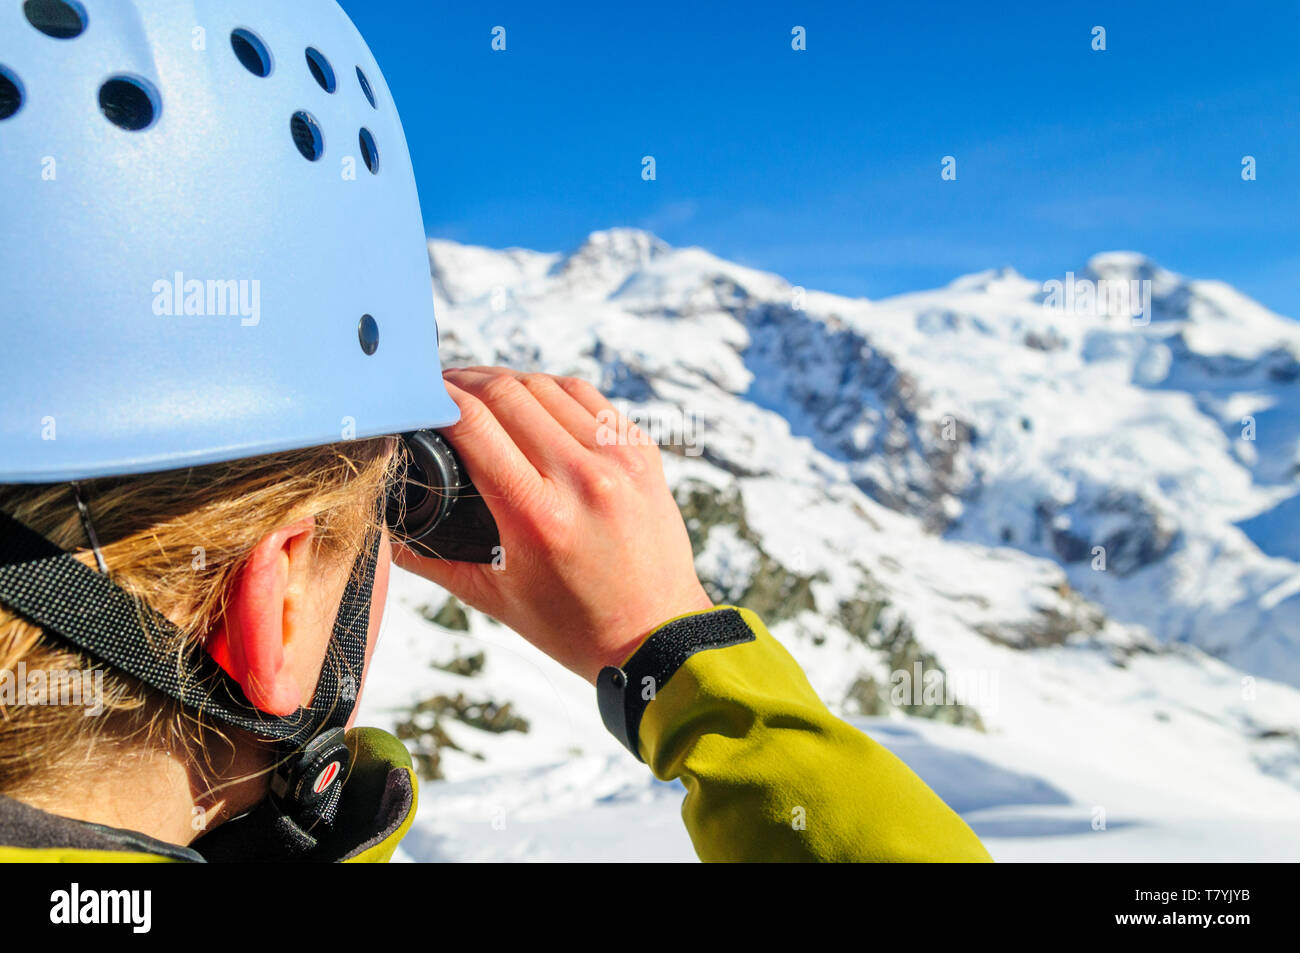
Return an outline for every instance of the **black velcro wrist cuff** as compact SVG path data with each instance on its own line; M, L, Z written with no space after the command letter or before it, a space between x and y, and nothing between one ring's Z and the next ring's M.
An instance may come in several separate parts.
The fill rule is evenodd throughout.
M697 652L755 641L755 635L736 608L723 608L677 619L656 630L621 668L610 666L600 671L597 681L598 702L603 721L610 732L640 760L644 760L639 752L639 728L646 708L683 664Z

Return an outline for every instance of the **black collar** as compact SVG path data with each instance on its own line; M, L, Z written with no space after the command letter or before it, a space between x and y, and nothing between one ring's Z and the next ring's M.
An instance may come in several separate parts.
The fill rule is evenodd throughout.
M0 845L36 849L53 848L144 853L180 861L205 862L205 858L195 850L162 841L137 832L68 818L46 812L0 794Z
M418 788L409 753L400 740L377 728L353 728L346 737L354 758L333 826L308 839L273 808L268 799L247 815L224 822L186 848L166 843L142 834L57 816L0 795L0 847L31 849L53 848L144 853L181 861L206 862L342 862L378 852L386 861L412 822L417 806Z

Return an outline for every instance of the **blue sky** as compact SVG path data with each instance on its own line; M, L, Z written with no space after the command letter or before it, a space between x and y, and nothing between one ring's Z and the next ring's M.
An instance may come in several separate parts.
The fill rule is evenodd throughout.
M1138 250L1177 272L1227 280L1283 314L1300 315L1300 4L1292 0L1246 4L1218 2L782 3L655 0L650 3L454 3L423 0L341 0L370 43L393 89L411 143L428 234L489 246L570 250L592 230L620 225L647 227L674 245L694 244L808 287L874 297L939 285L965 273L1008 264L1037 279L1081 268L1093 252ZM939 169L946 154L957 158L957 180L942 181ZM790 49L795 24L807 28L807 51ZM656 157L657 180L641 179L642 156ZM506 52L491 50L492 28L506 27ZM1095 25L1107 28L1105 52L1090 49ZM1256 158L1257 180L1241 180L1244 155Z

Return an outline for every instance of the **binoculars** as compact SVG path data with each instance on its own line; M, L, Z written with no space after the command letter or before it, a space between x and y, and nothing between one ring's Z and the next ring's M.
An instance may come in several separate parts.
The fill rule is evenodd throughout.
M500 553L500 540L497 526L481 495L470 481L462 463L449 443L433 430L421 430L401 435L408 454L406 478L390 487L386 503L386 520L396 541L423 556L475 563L492 563Z

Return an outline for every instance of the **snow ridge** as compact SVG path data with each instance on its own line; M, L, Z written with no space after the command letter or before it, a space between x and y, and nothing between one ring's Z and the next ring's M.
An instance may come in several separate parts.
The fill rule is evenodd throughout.
M1133 252L1105 252L1056 281L1037 282L1004 267L960 278L943 288L872 301L820 293L631 228L595 233L571 254L487 250L435 239L428 244L445 363L502 364L593 379L643 420L674 421L664 463L689 523L702 577L718 597L753 606L801 663L825 701L935 776L1000 856L1025 856L1025 843L1052 843L1058 856L1165 857L1180 831L1233 830L1197 856L1248 856L1272 817L1300 814L1300 510L1300 327L1219 282L1184 278ZM429 585L400 574L367 702L380 722L435 690L507 697L532 725L526 737L448 723L445 776L413 857L581 857L633 815L655 836L621 835L637 858L690 856L674 817L682 790L647 780L602 732L586 685L480 614L430 640L429 611L447 598ZM935 700L897 689L914 666L940 672L957 697ZM481 649L487 663L470 676L412 665ZM496 807L522 825L514 838L478 832ZM1300 825L1290 824L1269 851L1300 858ZM990 763L1000 765L1002 787L983 789ZM1098 806L1115 833L1098 839Z

